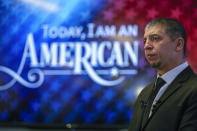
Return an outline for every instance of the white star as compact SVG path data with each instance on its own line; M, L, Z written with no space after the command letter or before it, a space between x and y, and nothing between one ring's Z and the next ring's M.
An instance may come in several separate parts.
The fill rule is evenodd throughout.
M90 11L87 10L83 12L79 15L81 15L81 19L84 20L86 20L90 18Z
M111 76L118 76L119 72L117 68L115 67L112 68L110 74L111 72Z

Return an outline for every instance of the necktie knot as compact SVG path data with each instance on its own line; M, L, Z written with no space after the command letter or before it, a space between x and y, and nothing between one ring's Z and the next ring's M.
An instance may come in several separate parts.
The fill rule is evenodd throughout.
M155 92L158 92L162 86L166 83L162 78L158 77L155 84Z

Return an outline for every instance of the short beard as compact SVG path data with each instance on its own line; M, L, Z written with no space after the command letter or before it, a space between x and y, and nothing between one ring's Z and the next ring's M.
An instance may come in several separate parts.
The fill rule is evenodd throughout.
M146 57L145 59L147 62L151 67L156 69L160 67L161 66L161 62L160 61L156 63L150 64L148 60L147 59Z
M161 62L157 62L157 63L150 64L149 62L149 64L152 68L156 68L156 69L160 67L161 66Z

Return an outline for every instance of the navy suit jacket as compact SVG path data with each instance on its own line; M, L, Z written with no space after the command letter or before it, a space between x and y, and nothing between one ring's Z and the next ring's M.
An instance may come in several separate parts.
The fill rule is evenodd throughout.
M182 71L168 87L164 94L160 97L159 102L154 112L149 119L144 122L142 122L143 117L145 109L146 109L146 104L149 97L153 88L153 83L144 88L138 97L136 102L134 106L134 111L132 117L131 122L129 126L129 131L197 131L197 77L193 72L190 67L188 67Z

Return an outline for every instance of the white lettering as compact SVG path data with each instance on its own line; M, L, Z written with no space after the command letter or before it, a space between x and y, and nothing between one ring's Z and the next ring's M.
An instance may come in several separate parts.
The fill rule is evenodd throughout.
M138 64L138 48L139 44L138 41L134 41L133 45L134 49L132 49L130 42L126 41L125 43L124 41L124 62L125 66L128 66L129 64L128 59L129 57L134 66L137 66Z
M111 46L111 42L107 41L104 41L103 43L102 41L98 49L98 60L99 64L103 67L108 67L109 65L109 63L105 62L104 57L105 51L104 51L106 47L109 51L110 50L112 45Z
M42 43L41 46L41 52L40 65L41 67L50 66L54 67L58 66L57 59L58 61L57 57L58 59L58 55L57 50L58 52L57 43L55 42L51 44L51 46L50 51L47 43Z
M26 44L24 49L23 58L23 59L27 59L25 58L30 57L31 62L31 66L34 67L38 66L38 62L35 48L34 43L34 41L33 34L29 33L31 34L28 34Z
M74 63L73 58L71 53L74 51L74 44L71 42L67 43L65 42L61 42L60 45L60 55L59 53L60 57L60 61L59 64L60 66L64 66L73 67L74 65Z
M115 41L113 44L113 48L112 51L111 56L108 63L112 66L114 65L115 61L116 61L118 66L123 66L123 62L122 53L121 51L120 42Z
M88 29L88 38L93 38L94 36L94 30L95 24L91 23L90 23L87 25Z

